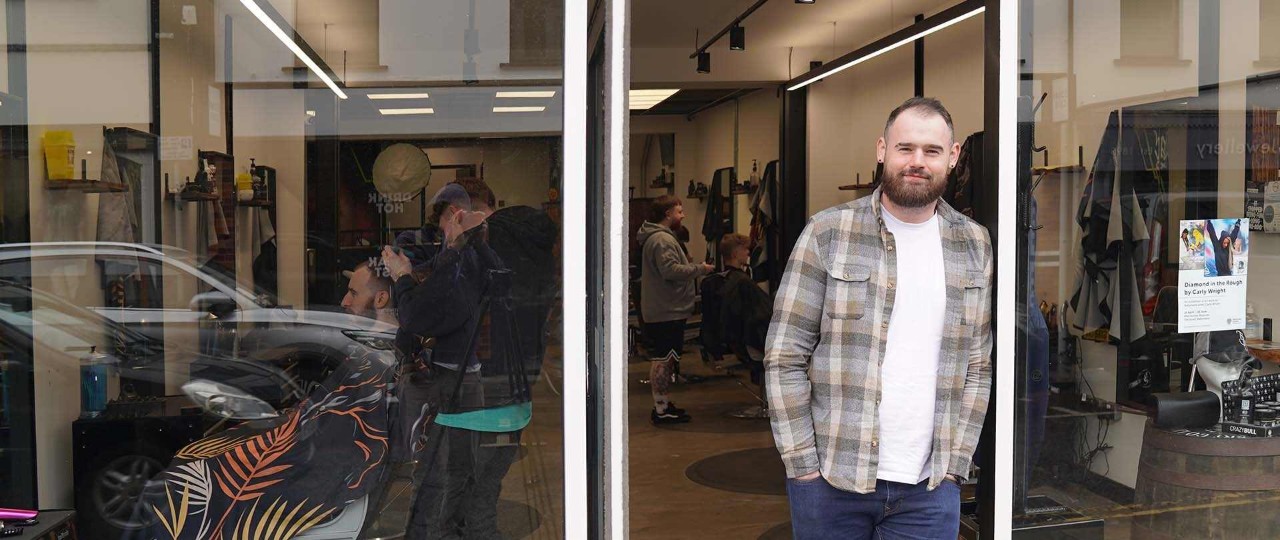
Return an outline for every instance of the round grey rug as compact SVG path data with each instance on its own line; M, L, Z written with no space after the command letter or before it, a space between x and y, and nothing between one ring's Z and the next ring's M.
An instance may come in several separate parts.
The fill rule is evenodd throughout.
M768 447L734 451L705 458L690 465L686 470L686 476L696 483L720 490L742 493L786 496L785 469L778 452L775 447Z

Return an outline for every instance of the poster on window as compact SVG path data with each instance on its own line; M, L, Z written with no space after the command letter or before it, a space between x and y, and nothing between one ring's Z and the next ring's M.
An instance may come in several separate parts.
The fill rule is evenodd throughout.
M1180 222L1179 244L1179 332L1183 333L1241 329L1245 327L1247 277L1250 237L1250 221L1247 217L1230 219L1186 220Z

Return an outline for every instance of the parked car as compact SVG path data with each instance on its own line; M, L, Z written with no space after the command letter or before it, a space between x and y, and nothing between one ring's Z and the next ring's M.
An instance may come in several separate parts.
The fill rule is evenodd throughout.
M0 341L11 351L32 351L33 357L25 361L36 370L53 369L60 384L76 384L80 357L95 346L119 367L122 384L135 385L142 396L165 396L168 404L182 394L175 388L190 380L201 380L226 385L279 410L299 400L345 359L364 351L392 351L394 327L367 318L344 313L302 310L276 305L269 296L248 291L227 276L200 266L188 252L161 246L87 242L0 245ZM76 462L74 497L84 533L112 539L144 525L132 510L142 485L165 467L182 446L206 435L217 419L189 409L185 412L99 423L78 422L75 437L94 439L91 455ZM56 442L35 447L39 459L71 460L72 428L79 411L73 390L66 403L47 409L60 416L42 428L57 433Z

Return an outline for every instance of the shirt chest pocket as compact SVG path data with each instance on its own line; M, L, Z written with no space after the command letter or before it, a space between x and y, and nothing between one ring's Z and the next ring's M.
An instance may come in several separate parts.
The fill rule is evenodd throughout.
M969 271L963 278L963 314L962 325L967 326L974 326L982 324L988 315L982 312L986 303L986 296L990 294L986 277L982 271Z
M861 267L833 267L827 274L827 286L824 302L824 312L830 319L863 319L873 301L874 288L871 283L871 273L869 268Z

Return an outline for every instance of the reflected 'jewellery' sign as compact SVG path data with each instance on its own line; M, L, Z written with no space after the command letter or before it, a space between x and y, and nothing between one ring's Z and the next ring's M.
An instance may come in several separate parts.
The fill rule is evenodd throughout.
M1248 257L1250 240L1250 220L1246 218L1186 220L1180 222L1179 245L1178 320L1180 333L1243 329L1245 325Z

